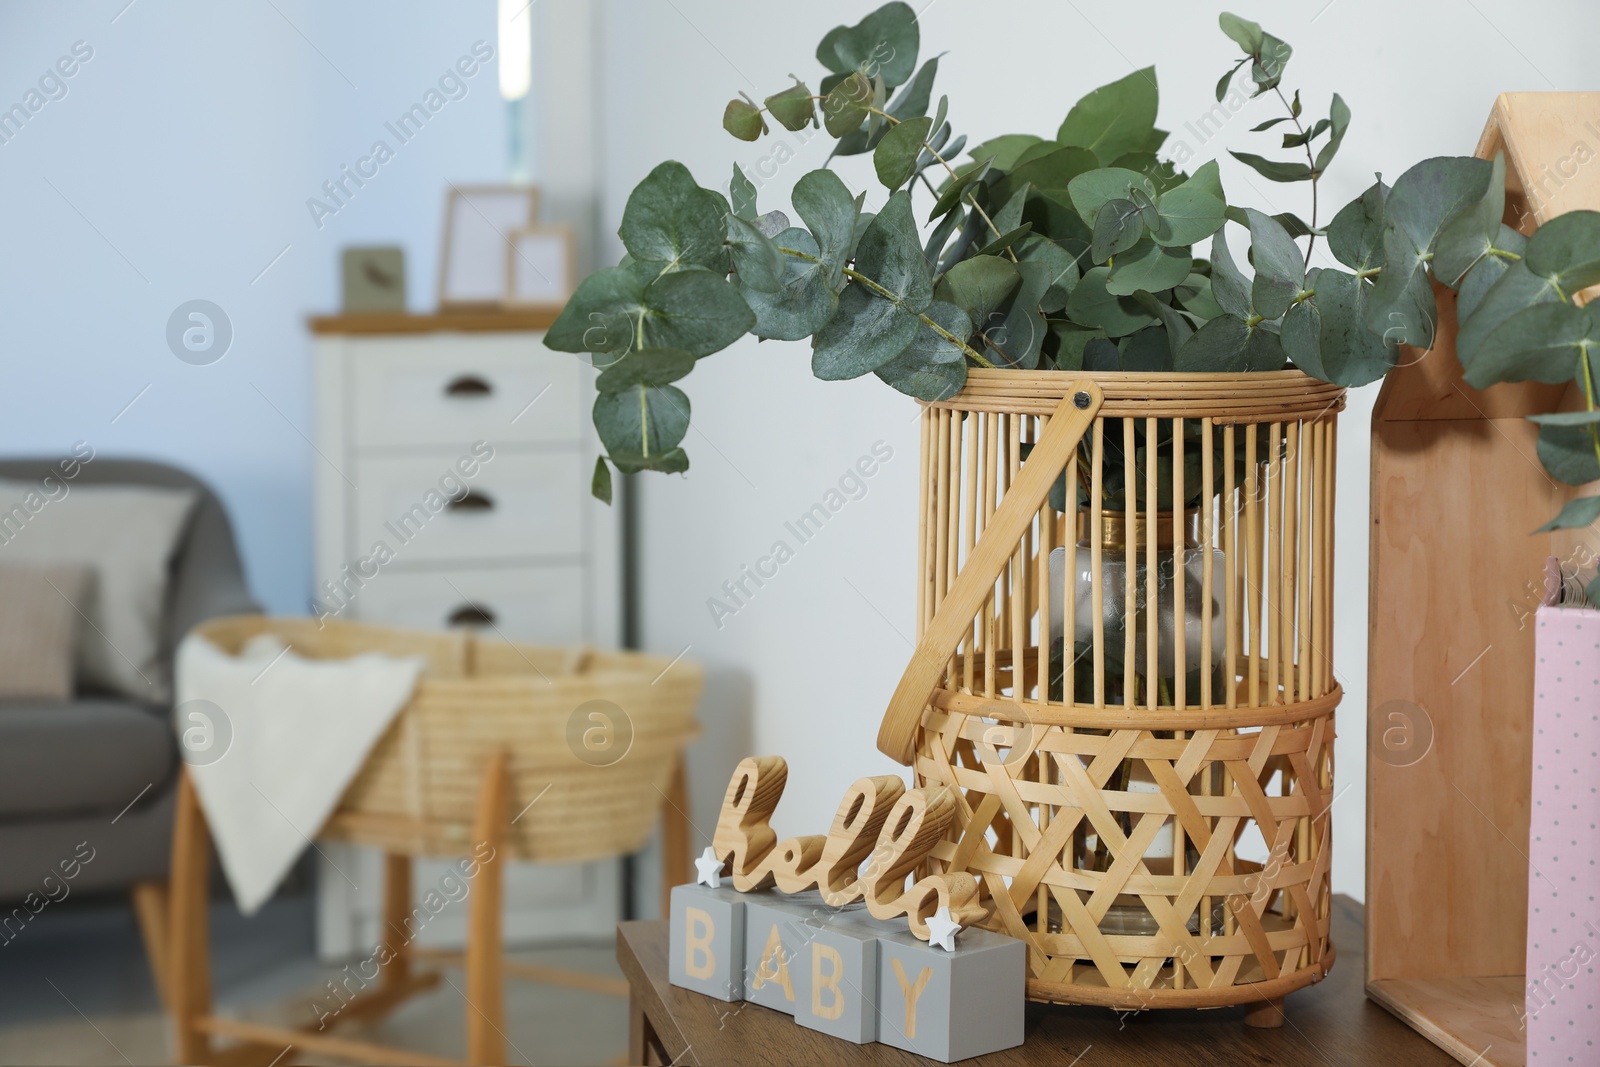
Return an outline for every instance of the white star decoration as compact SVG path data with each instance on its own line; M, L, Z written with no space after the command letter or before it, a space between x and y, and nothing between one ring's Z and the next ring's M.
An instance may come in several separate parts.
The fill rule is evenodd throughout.
M954 952L956 935L962 928L960 924L952 920L948 907L940 907L928 921L930 936L929 945L941 947L947 951Z
M716 857L712 846L707 846L701 856L695 860L698 873L696 884L703 884L713 888L720 888L723 865L722 861Z

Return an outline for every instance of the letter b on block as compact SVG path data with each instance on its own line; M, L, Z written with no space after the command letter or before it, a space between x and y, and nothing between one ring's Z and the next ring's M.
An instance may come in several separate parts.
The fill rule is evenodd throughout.
M871 1003L877 988L878 947L876 938L882 927L874 925L862 907L838 911L819 909L819 914L798 924L802 942L796 975L796 1021L802 1026L859 1044L877 1040L877 1018Z
M743 999L744 917L745 902L740 894L730 888L713 889L702 885L683 885L672 889L669 935L669 979L671 983L724 1001L737 1001Z

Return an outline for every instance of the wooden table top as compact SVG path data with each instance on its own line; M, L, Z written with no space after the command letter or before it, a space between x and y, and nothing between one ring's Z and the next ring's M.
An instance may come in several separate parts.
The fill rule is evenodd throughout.
M1025 1045L962 1063L974 1065L1054 1065L1058 1067L1196 1067L1212 1065L1263 1067L1369 1067L1448 1067L1457 1061L1364 996L1364 908L1347 896L1335 896L1332 935L1339 956L1325 981L1288 996L1286 1025L1276 1030L1249 1029L1242 1022L1243 1008L1153 1011L1122 1016L1108 1009L1028 1004ZM667 978L668 935L664 920L622 923L618 928L617 957L630 985L636 1010L641 1010L674 1064L825 1065L910 1065L930 1062L905 1051L877 1043L858 1046L799 1026L791 1017L757 1005L721 1002L668 984Z

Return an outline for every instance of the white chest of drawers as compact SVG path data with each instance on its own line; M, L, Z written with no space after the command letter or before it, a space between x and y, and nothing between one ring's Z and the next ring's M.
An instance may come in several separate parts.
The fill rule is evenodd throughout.
M620 533L615 511L590 499L589 480L599 450L590 423L593 374L573 356L549 351L539 342L552 316L541 311L478 315L332 317L313 320L316 427L314 613L419 629L471 625L506 639L546 644L620 645ZM508 941L609 936L619 915L617 863L557 867L520 865L507 874L505 923ZM318 948L324 958L336 958L372 944L379 935L378 857L325 844L318 903ZM463 943L465 909L446 909L429 928L423 942L444 947ZM419 862L413 880L420 894L445 870Z

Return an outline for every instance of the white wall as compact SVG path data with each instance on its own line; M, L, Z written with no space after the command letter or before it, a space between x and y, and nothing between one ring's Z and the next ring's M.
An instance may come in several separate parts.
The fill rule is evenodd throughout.
M445 106L403 147L382 125L416 102L476 40L496 43L494 3L360 2L320 4L307 0L217 4L193 0L107 0L80 4L8 4L0 9L0 109L19 101L44 71L81 39L94 54L0 151L0 198L6 206L0 248L0 384L9 402L0 423L0 454L58 452L84 438L102 455L135 454L191 468L219 490L235 521L252 587L272 611L303 612L311 589L310 522L311 429L306 314L335 310L339 299L337 256L345 244L397 243L406 247L412 308L432 308L436 249L446 181L498 181L506 174L506 120L493 64L466 81L467 95ZM177 305L197 297L219 303L233 323L233 347L213 366L193 366L176 359L165 343L166 320ZM354 166L378 138L388 140L396 155L319 230L305 204L345 164Z
M695 406L688 477L642 479L643 636L656 651L688 654L712 667L715 683L703 711L709 733L696 755L696 823L709 832L733 761L751 753L782 753L792 768L789 792L775 822L780 833L823 832L847 783L864 774L901 771L873 747L879 719L910 651L914 609L915 405L873 379L827 385L811 378L806 345L746 340L703 362L684 384ZM1355 115L1340 160L1323 184L1324 203L1344 204L1382 171L1389 178L1429 154L1470 153L1499 90L1600 89L1600 78L1584 55L1597 21L1584 2L1321 0L1288 4L1238 0L1230 6L1297 47L1286 84L1303 88L1306 106L1320 116L1337 89ZM1229 146L1271 154L1270 136L1246 132L1273 107L1264 100L1234 118L1217 139L1204 143L1184 128L1213 105L1212 88L1236 50L1215 28L1216 5L1176 0L1065 4L1043 0L937 0L922 7L923 56L946 50L937 90L951 94L951 120L975 142L1003 132L1051 133L1077 96L1138 66L1157 64L1162 88L1161 124L1196 151L1191 167ZM785 86L791 70L816 85L815 43L831 25L856 20L875 4L829 0L780 11L735 0L610 1L602 5L603 228L614 230L628 191L656 162L669 157L686 162L703 185L726 184L732 159L753 167L791 134L743 145L719 130L723 104L740 89L758 99ZM1353 395L1341 425L1334 669L1347 695L1339 717L1334 889L1363 897L1368 430L1374 386ZM811 543L801 546L783 530L879 439L895 450L862 499L847 505ZM705 603L780 538L791 540L797 555L734 616L715 626ZM1307 214L1305 186L1274 186L1223 156L1223 177L1232 200ZM798 150L762 193L766 207L785 205L792 181L824 160L826 137ZM854 189L867 189L869 209L884 199L869 164L856 159L839 168Z

